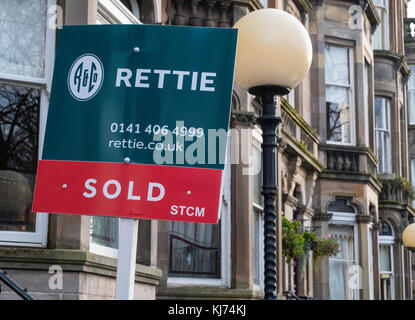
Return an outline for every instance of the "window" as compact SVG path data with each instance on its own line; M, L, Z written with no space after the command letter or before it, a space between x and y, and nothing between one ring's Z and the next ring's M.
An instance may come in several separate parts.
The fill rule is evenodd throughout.
M35 213L31 211L32 201L38 160L41 156L48 102L48 88L50 88L55 36L55 30L47 26L49 6L55 5L55 1L50 0L28 1L2 0L0 4L0 26L1 30L0 45L0 201L0 244L18 246L46 246L48 217L47 213Z
M372 45L374 50L389 50L389 30L388 7L388 0L374 0L374 3L381 19L381 23L376 29L372 37Z
M332 220L329 223L329 235L339 243L340 250L337 255L329 258L329 277L330 299L335 300L350 300L359 299L359 286L350 286L351 279L356 279L360 282L360 274L355 274L359 271L358 265L357 226L355 216L355 209L349 203L348 199L342 198L338 198L328 207L328 212L333 214Z
M394 289L394 282L393 259L393 254L394 234L393 229L390 223L386 221L383 221L381 230L379 234L379 266L380 270L381 290L381 300L392 300L395 298Z
M120 228L120 219L116 218L101 216L91 216L90 221L90 241L89 248L90 252L115 259L118 258L118 244ZM150 253L152 249L151 242L151 220L140 219L138 225L138 235L137 244L136 263L149 266L152 264Z
M261 147L262 139L258 133L254 131L253 140L253 157L251 177L252 181L253 207L253 248L253 280L254 284L258 289L262 289L264 279L263 275L264 267L264 248L263 244L264 240L263 196L261 191L263 182L262 159L262 151Z
M349 145L355 143L355 140L353 96L352 49L330 45L325 45L325 72L326 94L327 122L327 141L330 143L345 144Z
M407 18L415 18L415 2L411 0L408 2L407 11Z
M333 224L329 226L329 232L338 243L341 250L336 256L329 258L330 288L330 298L333 300L351 300L354 298L353 291L349 285L349 274L351 267L356 264L354 250L355 250L354 233L354 228L351 226Z
M369 128L371 124L369 120L369 116L370 98L371 97L370 90L370 65L366 62L365 62L363 71L364 75L362 76L364 76L363 80L364 80L363 86L364 98L364 115L365 119L364 123L365 129L365 140L366 146L370 146L369 137Z
M118 249L119 227L119 218L115 218L102 216L91 216L90 229L90 250L91 252L116 259L118 256ZM140 228L140 222L139 225Z
M411 125L415 125L415 65L409 65L412 74L409 79L408 82L408 100L409 120L409 124Z
M380 97L375 97L375 126L377 149L377 153L379 160L379 164L378 171L382 173L392 173L391 136L390 111L390 101L388 98Z
M216 225L169 221L169 277L202 278L210 278L217 279L221 277L220 248L220 223Z

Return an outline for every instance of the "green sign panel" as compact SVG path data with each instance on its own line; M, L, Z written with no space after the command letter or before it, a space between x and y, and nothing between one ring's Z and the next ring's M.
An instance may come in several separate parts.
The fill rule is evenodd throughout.
M63 53L57 56L53 85L53 92L48 120L43 159L54 160L120 162L127 158L133 163L184 166L194 166L204 168L223 169L224 157L223 134L228 128L237 32L231 29L142 25L101 25L97 26L77 26L65 27L59 34L58 52Z

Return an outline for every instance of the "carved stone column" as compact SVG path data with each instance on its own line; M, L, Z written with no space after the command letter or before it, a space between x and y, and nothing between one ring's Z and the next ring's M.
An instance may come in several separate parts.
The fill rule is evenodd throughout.
M191 15L189 19L189 23L187 23L191 26L200 26L201 24L201 20L199 17L198 13L200 0L191 0Z
M297 155L291 158L289 163L288 170L288 176L287 180L288 184L288 196L294 196L294 192L296 185L295 178L298 173L302 163L302 161L301 157Z
M329 268L328 259L319 259L317 265L314 269L314 297L320 298L325 300L330 298ZM318 211L314 213L313 221L313 225L316 231L315 232L317 236L321 237L325 237L328 233L328 223L332 218L332 214L326 212Z
M205 0L204 3L204 5L206 9L206 16L204 20L204 26L209 27L215 27L216 24L213 18L213 11L216 1L214 0Z
M186 19L183 12L184 8L184 0L174 0L175 14L173 20L173 24L176 25L185 25Z
M228 15L229 16L230 3L222 2L220 2L219 5L220 19L218 25L218 27L231 27Z
M312 204L314 192L315 187L318 176L317 172L313 171L315 172L312 172L307 175L306 186L306 191L305 200L306 198L305 207L306 209L310 209L312 208Z

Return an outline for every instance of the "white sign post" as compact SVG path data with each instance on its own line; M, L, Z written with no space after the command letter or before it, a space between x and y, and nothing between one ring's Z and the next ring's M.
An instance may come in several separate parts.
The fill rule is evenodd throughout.
M135 276L136 266L137 239L138 235L138 219L120 218L118 249L117 275L116 282L116 291L115 298L118 300L134 300L134 295Z

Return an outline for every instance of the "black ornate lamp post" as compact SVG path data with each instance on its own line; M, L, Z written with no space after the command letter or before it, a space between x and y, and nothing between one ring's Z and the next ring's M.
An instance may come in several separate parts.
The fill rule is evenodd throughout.
M251 94L260 98L262 107L262 115L259 119L263 133L263 184L262 191L264 198L264 250L265 272L264 284L265 300L276 300L276 259L277 255L276 240L277 233L275 200L277 192L276 175L276 156L277 138L276 129L281 120L276 114L275 97L287 94L301 82L307 73L311 64L312 54L311 40L306 29L295 17L283 11L275 9L262 9L250 13L239 20L234 27L238 29L238 42L235 75L236 81Z

